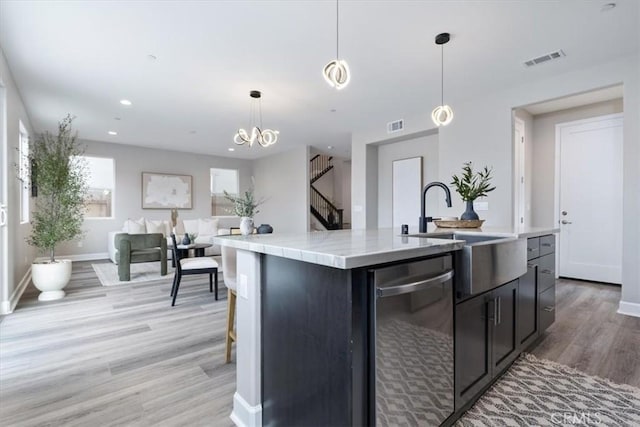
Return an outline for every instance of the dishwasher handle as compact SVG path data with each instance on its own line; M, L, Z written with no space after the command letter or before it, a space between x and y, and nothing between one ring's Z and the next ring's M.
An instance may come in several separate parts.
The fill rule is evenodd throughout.
M391 287L378 287L376 290L377 297L380 298L399 295L416 292L426 289L434 285L443 283L453 278L454 274L454 269L448 269L443 273L433 277L418 281L400 285Z

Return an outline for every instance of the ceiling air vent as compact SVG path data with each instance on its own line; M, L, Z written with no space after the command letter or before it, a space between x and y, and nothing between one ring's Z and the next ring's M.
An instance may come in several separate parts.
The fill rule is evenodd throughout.
M558 50L545 55L544 55L525 61L524 64L526 67L530 67L544 63L553 60L559 59L565 56L565 54L562 50Z
M390 121L387 125L387 132L390 133L398 132L403 130L404 128L404 121L405 120L402 119L391 122Z

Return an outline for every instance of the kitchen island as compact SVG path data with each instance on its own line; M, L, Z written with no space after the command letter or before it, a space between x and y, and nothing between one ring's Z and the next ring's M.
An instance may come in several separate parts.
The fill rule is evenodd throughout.
M464 249L465 241L448 238L438 239L436 235L415 237L401 236L397 230L350 230L310 233L215 237L214 243L236 248L238 252L237 346L236 351L237 385L231 418L239 426L281 425L371 425L376 421L375 370L375 310L376 290L373 284L374 271L384 272L403 266L416 261L422 266L437 270L435 277L443 290L456 267L454 254ZM511 240L533 238L555 232L550 229L487 229L483 230L456 230L460 233L486 234ZM433 293L433 288L409 302L419 308L439 305L453 314L454 308L452 295ZM453 320L437 322L435 336L442 347L450 347L451 359L453 352ZM453 414L453 386L451 382L450 410ZM437 229L430 232L451 234L451 230ZM443 370L448 372L453 369L451 360Z

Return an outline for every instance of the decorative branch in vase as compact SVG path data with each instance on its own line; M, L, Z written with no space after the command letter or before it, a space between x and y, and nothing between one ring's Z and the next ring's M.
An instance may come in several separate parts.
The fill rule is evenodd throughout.
M455 190L460 194L462 200L466 202L466 210L461 216L461 220L478 220L479 218L473 207L473 203L476 198L486 196L490 192L497 188L490 185L492 169L486 166L480 171L474 173L472 162L465 162L462 169L463 172L461 176L453 175L451 185L455 186Z
M224 191L224 197L234 203L233 213L241 218L240 227L240 231L242 235L248 235L252 233L254 228L253 219L255 214L259 213L258 207L265 201L262 199L256 199L254 195L254 190L252 189L247 190L240 196L231 195L226 191Z

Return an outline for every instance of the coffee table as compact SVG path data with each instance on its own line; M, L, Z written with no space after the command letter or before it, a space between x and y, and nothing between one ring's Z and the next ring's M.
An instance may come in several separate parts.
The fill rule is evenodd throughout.
M194 249L194 257L205 257L205 249L210 247L213 245L210 243L196 243L195 245L191 245L187 248L180 248L181 245L178 245L177 252L178 250L180 258L188 258L191 249ZM172 267L175 268L175 261L172 257ZM172 245L168 245L168 249L172 249Z

